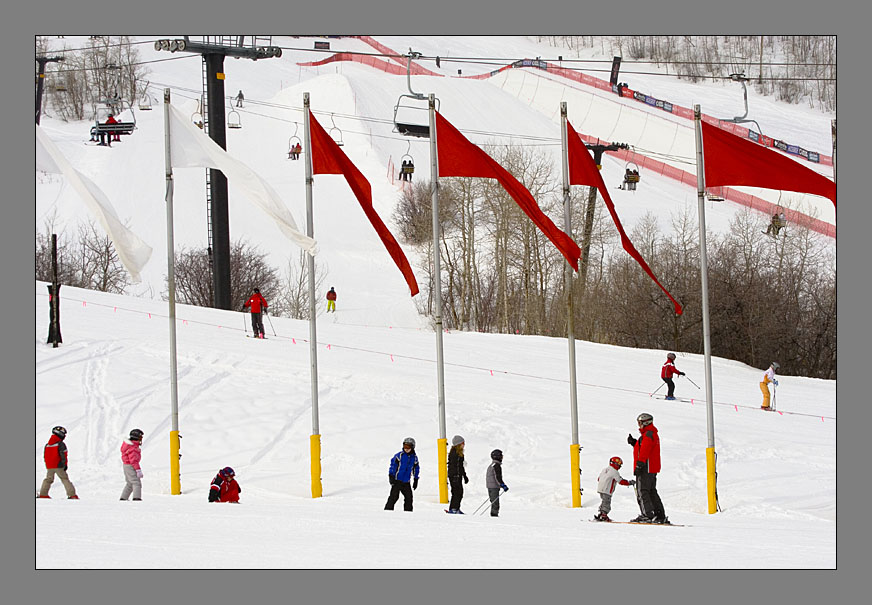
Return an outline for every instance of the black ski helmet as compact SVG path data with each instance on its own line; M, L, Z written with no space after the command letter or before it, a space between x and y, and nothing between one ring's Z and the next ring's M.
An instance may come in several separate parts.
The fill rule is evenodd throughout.
M55 426L52 430L52 434L63 439L64 439L67 433L67 430L62 426Z
M403 445L405 446L406 444L410 445L411 449L415 449L416 443L415 439L411 437L408 437L403 440Z
M225 478L229 478L235 476L235 472L232 468L228 466L229 467L225 467L219 471L220 475Z
M254 289L254 293L260 293L260 289L256 287Z
M496 449L491 452L491 458L494 460L498 461L502 461L503 459L503 453L500 449Z
M648 413L641 413L637 418L637 422L640 427L649 425L653 423L653 416Z
M667 358L670 360L674 361L676 358L676 354L672 352L671 352L667 354Z
M142 430L138 429L134 429L130 431L129 437L131 440L138 441L142 441L144 434Z

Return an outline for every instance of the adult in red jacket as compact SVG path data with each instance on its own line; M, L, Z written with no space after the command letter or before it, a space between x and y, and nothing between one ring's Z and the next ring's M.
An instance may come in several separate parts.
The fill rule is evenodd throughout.
M653 424L653 416L647 413L642 413L637 418L637 423L639 427L640 436L637 440L630 433L627 440L629 444L633 446L634 472L637 478L636 487L641 514L633 522L669 524L664 508L656 488L657 473L661 470L660 449L660 442L657 428Z
M675 400L674 393L675 386L672 378L675 374L682 376L686 374L680 371L675 367L674 362L676 357L675 353L670 352L667 356L667 361L663 364L661 372L661 377L668 386L668 392L665 398L668 400Z
M262 314L267 311L268 303L261 294L259 288L254 288L254 292L244 305L244 310L250 310L251 314L251 322L255 338L264 338L264 326L262 320Z
M239 503L239 495L241 492L241 488L235 479L235 471L230 467L226 467L221 469L213 480L211 484L208 498L209 502L226 502Z
M65 489L68 499L78 499L74 486L69 479L67 474L68 462L68 452L64 441L67 431L63 426L57 426L52 429L52 435L44 448L44 459L47 471L38 494L37 498L51 498L48 494L55 475L59 477Z
M335 312L335 302L337 299L337 295L335 291L334 287L331 287L329 291L326 295L327 303L327 312Z

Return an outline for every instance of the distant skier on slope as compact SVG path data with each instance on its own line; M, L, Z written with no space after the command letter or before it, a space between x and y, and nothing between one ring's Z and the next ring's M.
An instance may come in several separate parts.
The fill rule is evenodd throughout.
M653 415L646 413L641 413L637 418L640 436L637 440L630 434L627 439L628 443L633 446L634 470L636 477L637 498L640 508L641 514L631 521L638 523L670 524L656 488L657 473L661 470L660 449L660 442L657 428L653 424Z
M770 366L765 372L763 376L763 380L759 383L761 392L763 393L763 402L760 408L767 411L771 410L770 405L770 398L769 383L773 383L777 387L779 383L775 376L780 366L778 363L773 361Z
M609 465L602 470L598 477L598 483L597 490L601 498L601 502L598 514L594 516L594 520L608 522L613 521L608 515L611 509L611 504L612 496L617 485L632 486L636 485L636 480L627 480L620 476L619 470L624 463L620 457L615 456L610 459Z
M235 478L235 471L229 466L220 470L210 484L210 488L208 498L208 502L222 502L239 503L239 496L241 489Z
M674 393L675 386L672 377L677 374L682 376L686 374L678 370L673 363L676 358L676 354L671 352L667 354L667 360L663 365L661 371L661 377L668 387L668 391L665 399L670 400L675 400Z
M331 287L329 291L326 295L327 305L327 312L335 312L337 296L334 287Z
M129 438L124 440L121 447L121 455L125 480L125 486L122 491L120 499L126 501L132 493L133 497L133 501L142 501L142 487L141 480L143 473L140 466L141 456L141 445L144 434L142 430L138 429L132 429L129 434Z
M254 288L254 292L244 305L244 310L250 310L251 314L251 321L253 332L255 338L264 338L265 334L264 329L264 325L262 319L262 314L266 312L269 304L261 294L259 288Z

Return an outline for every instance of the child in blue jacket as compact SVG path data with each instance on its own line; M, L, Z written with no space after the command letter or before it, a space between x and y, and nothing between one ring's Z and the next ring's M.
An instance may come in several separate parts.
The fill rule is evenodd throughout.
M389 470L389 481L391 485L391 491L384 510L394 510L394 506L401 492L404 497L404 511L412 512L413 508L413 490L417 488L419 476L419 464L415 449L415 441L413 437L408 437L403 440L403 449L391 458Z

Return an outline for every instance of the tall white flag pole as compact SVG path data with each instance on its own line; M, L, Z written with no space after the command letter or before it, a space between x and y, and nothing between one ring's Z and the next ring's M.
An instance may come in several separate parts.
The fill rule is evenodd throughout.
M310 366L310 374L312 409L312 434L310 438L311 478L311 489L313 498L322 497L320 439L318 398L317 344L316 325L315 278L314 256L307 253L308 284L309 288ZM310 98L308 92L304 92L303 102L304 106L304 137L306 149L304 154L305 170L307 226L306 233L308 237L314 238L313 206L312 199L313 172L310 124Z
M701 124L701 114L700 105L696 104L694 108L694 115L696 142L700 254L702 313L703 325L707 423L707 446L706 453L708 510L709 514L717 513L716 459L713 412L713 400L711 358L710 316L709 309L707 253L706 237L704 155Z
M438 215L438 159L435 94L431 93L429 97L429 124L431 168L431 187L433 259L433 277L434 315L437 349L437 387L439 426L439 437L437 441L437 453L440 503L448 503L447 476L447 445L445 407L442 309L441 286L440 243L440 227Z
M573 287L573 269L567 260L565 267L565 288L567 295L567 332L570 386L571 433L572 439L570 447L571 485L571 499L572 507L581 507L581 492L580 477L578 415L577 395L576 354L574 331ZM561 124L562 158L564 213L564 231L571 237L570 183L568 155L567 104L564 100L560 104Z
M166 184L167 248L169 324L170 346L171 412L170 451L171 494L176 495L181 494L180 476L180 450L178 398L176 331L175 287L174 270L173 201L173 177L170 138L171 134L170 121L170 88L165 88L164 94L165 158Z

